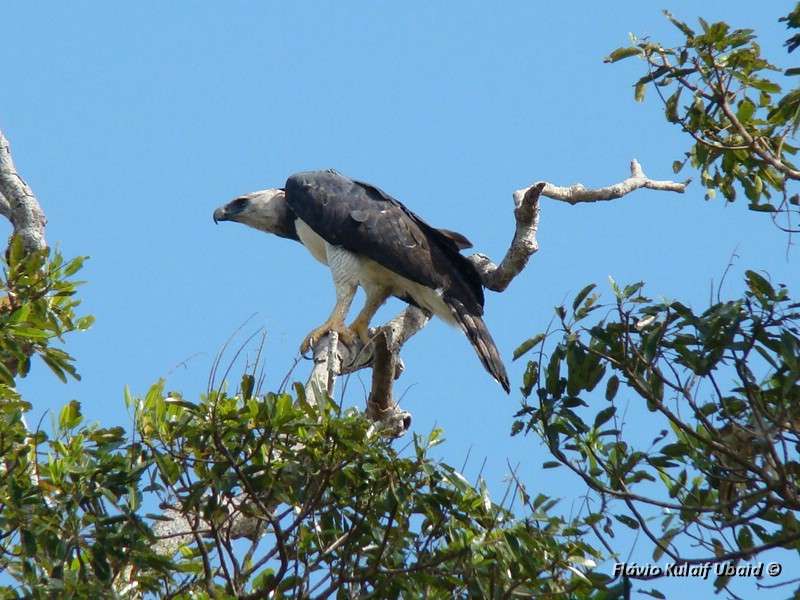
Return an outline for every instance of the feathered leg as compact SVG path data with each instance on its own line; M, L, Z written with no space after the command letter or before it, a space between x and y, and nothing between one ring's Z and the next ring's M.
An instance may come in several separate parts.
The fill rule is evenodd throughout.
M356 275L358 271L357 266L358 257L343 248L326 244L327 260L332 273L336 292L336 303L328 319L320 326L311 331L304 339L300 347L301 353L305 353L309 350L323 337L332 331L336 331L339 335L340 340L347 344L351 344L355 338L354 332L345 325L345 319L357 289L358 283Z
M389 289L384 287L377 286L373 287L363 286L367 295L365 305L350 326L350 328L360 339L365 345L369 340L369 325L372 318L377 311L390 295Z

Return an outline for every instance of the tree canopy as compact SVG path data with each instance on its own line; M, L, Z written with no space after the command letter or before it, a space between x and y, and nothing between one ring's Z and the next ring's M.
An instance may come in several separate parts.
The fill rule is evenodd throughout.
M0 210L16 227L3 259L0 298L0 571L12 581L0 583L0 597L339 598L361 597L500 598L522 597L625 598L635 589L660 598L658 574L618 572L607 567L626 558L625 529L645 538L654 564L727 566L711 576L712 589L736 598L736 568L775 550L789 561L800 548L800 303L792 298L793 289L751 265L740 297L724 298L721 285L705 309L693 308L676 299L654 299L643 282L610 283L607 294L591 283L556 311L550 326L519 344L513 359L527 361L518 410L509 417L511 434L541 440L552 456L541 468L567 470L574 475L579 509L564 515L544 486L511 476L504 497L492 498L484 481L468 482L457 467L432 457L431 449L444 441L442 430L399 438L357 409L344 407L323 389L294 384L264 391L256 365L242 365L236 352L220 355L203 396L189 399L159 380L141 397L126 390L125 405L133 422L129 429L85 423L78 400L66 403L50 430L24 420L31 407L15 386L42 362L60 380L80 377L67 347L70 334L92 327L92 316L78 316L81 257L70 260L23 231L21 190L5 170L0 179ZM772 217L778 236L797 232L799 169L792 163L800 111L800 89L782 90L800 68L779 69L761 55L755 31L699 20L698 31L667 13L681 39L675 47L632 36L632 45L612 51L605 61L640 58L645 72L634 84L635 99L642 102L649 87L663 104L665 120L684 131L689 147L673 171L696 170L707 199L718 192L731 203L743 193L755 218ZM648 180L636 162L623 186L591 191L538 184L517 194L517 231L509 254L514 278L535 250L539 195L575 202L615 198L642 187L683 191L685 185ZM800 46L800 3L783 20L789 30L788 53ZM504 268L476 254L475 264L497 279ZM796 579L787 573L769 584L800 594ZM647 414L632 424L626 414L632 404Z

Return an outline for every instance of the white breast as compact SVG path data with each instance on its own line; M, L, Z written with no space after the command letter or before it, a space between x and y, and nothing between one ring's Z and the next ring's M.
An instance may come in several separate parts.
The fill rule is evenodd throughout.
M327 265L328 263L325 240L314 231L301 219L297 218L295 221L295 228L298 236L301 242L319 262Z
M408 279L365 257L359 257L343 249L335 254L328 251L337 248L329 244L298 217L295 221L296 232L301 242L318 261L331 267L334 272L334 280L342 279L355 280L364 288L388 288L391 294L400 297L412 297L416 303L441 318L448 323L454 325L455 321L449 308L436 291ZM334 259L335 264L331 264L330 258Z

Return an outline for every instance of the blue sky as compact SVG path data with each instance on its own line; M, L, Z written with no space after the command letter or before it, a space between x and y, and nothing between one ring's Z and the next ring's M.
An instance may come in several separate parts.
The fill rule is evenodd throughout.
M644 67L635 60L605 66L601 58L627 42L628 31L672 43L679 39L656 5L648 2L586 3L502 3L321 2L133 3L13 3L3 8L3 84L0 88L0 126L11 142L17 166L39 197L49 219L48 240L69 256L90 255L83 276L83 310L98 319L93 329L68 341L84 379L63 386L38 365L20 387L34 407L33 420L77 397L87 416L107 424L127 424L122 386L141 392L160 377L190 398L203 391L218 347L248 318L239 338L265 327L267 388L276 387L293 363L302 337L327 316L334 299L329 273L298 245L233 224L213 225L211 211L240 193L281 185L291 172L330 167L380 186L435 225L464 232L480 251L501 259L513 232L511 192L539 180L602 186L626 177L630 158L637 157L650 177L672 178L671 164L689 146L685 136L665 122L659 101L633 102L632 83ZM622 282L646 280L648 293L703 307L734 250L739 256L724 290L737 295L745 268L762 269L797 290L796 250L786 259L786 240L764 216L748 212L743 203L706 202L695 183L685 195L640 191L616 202L572 207L544 199L539 236L541 250L505 294L487 293L486 320L508 365L513 388L519 385L524 364L510 362L515 346L547 326L555 307L592 281L608 293L607 276ZM466 476L474 476L486 456L484 474L493 490L501 492L509 460L531 487L564 498L565 511L580 488L575 478L539 467L548 457L536 439L508 438L512 417L519 404L518 392L509 398L484 371L462 333L434 322L404 348L406 372L396 386L420 433L441 425L449 438L441 457L459 466L471 448ZM783 67L792 63L780 46L786 34L777 20L791 5L778 2L756 12L751 2L669 2L669 10L690 22L698 15L758 29L764 51ZM356 377L349 383L345 404L362 406L365 394ZM379 315L389 317L403 306L395 299ZM300 363L295 378L304 379L310 365Z

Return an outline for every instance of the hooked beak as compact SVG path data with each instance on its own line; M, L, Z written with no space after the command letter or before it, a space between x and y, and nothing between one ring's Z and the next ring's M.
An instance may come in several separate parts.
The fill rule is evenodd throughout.
M214 222L235 220L236 215L244 211L248 205L249 201L247 197L240 197L235 199L223 206L216 209L213 214L213 218Z

